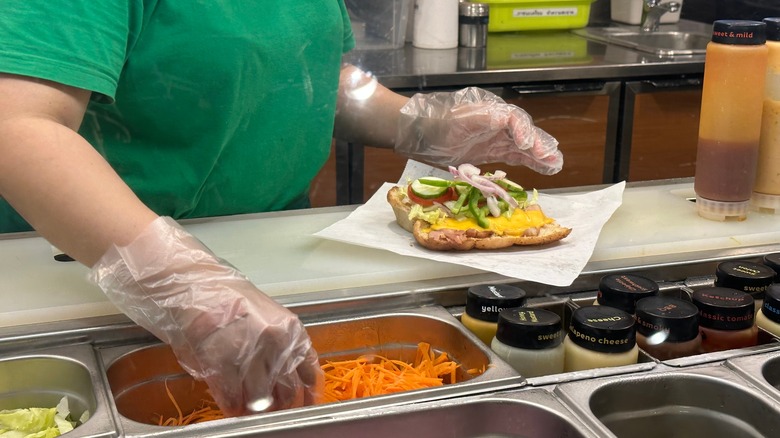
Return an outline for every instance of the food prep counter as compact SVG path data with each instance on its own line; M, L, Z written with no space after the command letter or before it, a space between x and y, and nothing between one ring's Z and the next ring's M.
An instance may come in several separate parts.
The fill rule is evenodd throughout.
M593 79L605 80L671 76L704 73L704 55L660 56L616 45L590 40L568 30L549 30L551 31L494 33L489 34L486 48L420 49L408 43L403 48L380 50L354 50L345 55L345 60L373 74L386 87L399 91L409 91L463 86L467 84L486 86L494 84L578 81ZM681 19L678 23L661 25L661 31L684 31L707 35L711 34L711 25Z
M235 265L268 294L289 307L300 307L307 303L360 301L364 299L409 300L429 301L441 292L481 283L514 281L497 274L421 258L408 258L391 252L316 238L313 234L349 215L355 205L304 210L213 218L183 222L187 228L220 256ZM675 269L685 270L686 276L710 274L716 260L756 256L776 250L780 240L780 228L772 215L753 214L748 221L723 223L704 220L696 215L692 179L627 184L622 204L603 228L590 260L577 280L570 287L555 287L533 283L523 284L533 296L594 289L597 277L608 271L642 271L653 277L668 279L683 276L671 274ZM33 325L20 330L35 330L36 323L118 314L98 288L86 281L87 269L78 263L55 261L51 245L30 232L0 238L0 272L5 300L0 305L0 327ZM594 186L544 191L551 194L571 194L593 191ZM387 205L388 221L393 220L392 209Z
M640 273L659 282L661 294L684 298L698 288L712 286L716 264L729 259L757 261L766 254L780 252L780 232L775 215L753 214L744 222L711 222L696 216L690 179L627 184L622 204L607 223L581 276L568 287L555 287L516 280L485 272L322 239L311 235L350 214L354 206L217 218L187 222L185 227L242 270L264 290L300 315L321 358L339 358L364 353L409 356L419 342L426 342L459 363L464 371L455 382L439 387L175 427L153 425L156 415L176 415L163 390L166 384L186 411L202 397L204 388L179 369L169 349L111 307L85 279L86 269L71 262L55 262L50 245L32 233L0 238L0 275L5 299L0 312L0 410L33 400L55 403L58 396L69 396L74 414L88 410L92 418L67 436L105 437L186 436L359 436L369 428L373 436L417 435L467 437L506 436L568 436L573 437L648 436L669 425L687 430L706 430L712 436L774 436L780 428L780 341L762 330L756 346L661 361L641 351L637 364L527 378L508 366L459 321L465 301L465 289L474 284L513 283L529 292L528 306L554 311L565 322L576 308L593 302L599 278L607 273ZM557 191L562 194L592 191L592 186Z

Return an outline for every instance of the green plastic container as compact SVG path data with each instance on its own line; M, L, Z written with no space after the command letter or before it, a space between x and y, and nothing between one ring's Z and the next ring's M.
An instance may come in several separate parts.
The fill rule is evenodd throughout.
M488 32L509 32L513 31L570 29L581 28L587 26L589 19L591 4L595 0L476 0L476 2L489 4L489 15Z

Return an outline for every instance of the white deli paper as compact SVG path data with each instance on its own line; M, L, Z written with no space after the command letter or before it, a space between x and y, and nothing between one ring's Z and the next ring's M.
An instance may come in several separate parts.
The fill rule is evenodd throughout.
M540 246L517 246L496 250L449 251L445 252L428 250L417 243L412 235L397 225L393 211L386 199L387 191L397 184L385 183L365 204L360 206L347 217L314 234L319 237L352 244L391 251L397 254L462 265L486 271L494 272L508 277L561 287L571 285L590 259L603 226L621 204L625 183L621 182L597 191L565 195L548 195L540 192L538 202L547 216L554 218L561 225L572 229L570 235L558 242ZM422 176L439 176L451 179L451 174L411 160L398 184L403 184Z

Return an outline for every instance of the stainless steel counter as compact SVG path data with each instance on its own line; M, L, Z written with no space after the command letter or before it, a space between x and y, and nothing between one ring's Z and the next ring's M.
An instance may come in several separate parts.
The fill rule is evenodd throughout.
M388 252L315 239L310 233L347 215L353 207L270 213L193 221L186 226L220 255L225 256L302 318L321 357L335 358L362 353L412 352L418 342L427 342L456 359L466 370L483 369L480 374L443 386L178 427L162 427L152 424L157 415L170 415L164 387L181 388L177 400L200 399L191 378L175 365L171 351L120 313L58 320L51 315L68 301L75 317L76 303L95 304L78 265L53 261L48 243L31 234L0 240L0 279L16 299L4 304L7 311L38 295L38 309L26 309L51 318L14 326L1 327L13 314L0 312L0 410L26 405L49 406L68 395L74 414L89 411L92 418L67 436L96 438L129 437L257 436L310 437L359 436L365 429L382 438L428 431L427 436L562 436L579 437L638 436L659 411L665 424L715 425L721 431L710 436L773 436L780 424L779 339L762 332L758 346L661 361L643 352L636 364L526 378L512 370L458 320L465 303L465 289L472 284L510 281L488 273L450 274L463 269L416 258L394 256ZM756 214L743 223L715 223L696 217L689 202L691 181L668 181L664 184L632 184L624 194L623 204L603 230L591 260L572 287L557 289L520 281L529 294L527 305L559 313L563 322L576 307L593 303L599 278L606 273L634 272L659 280L660 294L683 298L696 289L713 285L716 263L729 259L758 261L763 254L780 251L775 218ZM588 192L591 188L581 187L568 192Z
M396 90L408 90L471 85L488 85L505 83L567 81L591 79L607 80L693 74L702 74L704 66L704 55L664 57L588 40L568 30L553 31L505 33L491 33L488 37L487 47L483 49L460 48L443 50L418 49L407 43L403 48L392 50L355 50L346 55L345 60L373 73L383 85ZM710 33L710 25L681 19L679 23L662 25L660 30L683 30Z

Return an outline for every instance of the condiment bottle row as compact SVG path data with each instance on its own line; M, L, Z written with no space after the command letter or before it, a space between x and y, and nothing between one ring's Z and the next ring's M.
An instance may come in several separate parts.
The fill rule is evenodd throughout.
M728 261L718 264L713 285L694 291L688 299L660 295L658 282L636 274L612 274L601 277L596 300L592 304L574 309L568 327L564 328L564 323L558 313L542 308L525 306L526 294L523 289L509 285L481 285L468 288L466 309L460 320L498 355L525 377L534 377L590 369L637 364L640 350L655 359L663 361L700 354L749 347L757 345L759 327L780 338L780 287L777 268L780 257L779 253L765 256L762 264L740 261Z

